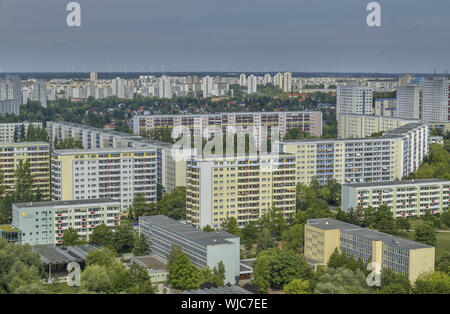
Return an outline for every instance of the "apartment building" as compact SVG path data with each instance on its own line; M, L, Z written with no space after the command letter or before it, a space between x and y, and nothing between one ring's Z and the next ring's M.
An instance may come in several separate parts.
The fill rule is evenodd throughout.
M0 123L0 143L13 143L16 135L17 137L17 142L21 139L28 129L29 125L34 125L32 126L42 128L42 123L38 122L31 122L23 121L25 122L15 123Z
M280 141L280 151L291 154L296 155L296 182L309 185L313 178L324 184L329 178L333 178L342 184L347 183L389 181L398 180L417 170L429 150L429 130L426 124L420 123L411 123L388 132L380 137L351 139L317 139L297 141Z
M397 87L396 117L406 119L421 119L422 115L422 99L423 87L417 84L408 84Z
M342 114L337 117L338 127L338 138L360 138L369 137L373 134L376 133L389 131L400 127L410 123L418 122L418 120L406 119L375 115Z
M212 269L217 266L220 261L225 265L225 283L235 284L238 282L240 274L240 238L236 236L223 231L213 232L204 232L177 221L165 216L158 215L156 216L139 217L139 232L145 236L150 246L151 255L164 262L167 262L167 256L170 252L173 244L181 247L184 253L188 255L192 263L196 266L201 268L208 267Z
M70 228L74 228L81 240L88 240L94 229L99 225L104 224L113 229L120 224L120 202L106 198L100 199L76 200L65 201L37 202L12 204L12 226L19 230L19 243L23 244L38 245L61 245L64 231Z
M372 115L373 99L373 89L370 87L354 85L338 85L337 88L337 110L336 112L338 116L341 114L348 113L368 115Z
M446 77L431 77L429 78L425 78L424 82L423 91L422 119L425 122L450 122L450 80Z
M437 179L423 179L419 180L408 180L387 182L369 183L346 184L342 185L342 210L345 211L359 207L363 209L370 207L377 208L382 205L388 206L393 212L394 217L400 217L421 216L428 210L433 214L442 213L450 205L450 181Z
M126 216L135 196L139 193L143 194L148 202L156 202L157 192L157 185L156 150L149 148L114 148L110 149L72 150L57 150L52 153L51 161L52 177L52 199L64 201L71 200L85 200L103 198L110 198L120 201L122 214Z
M272 130L279 129L280 135L280 139L284 137L287 131L293 128L298 128L313 135L318 136L322 135L322 112L261 112L243 113L227 113L192 115L135 115L133 118L133 131L135 135L156 128L164 128L185 127L189 129L192 135L206 134L209 136L218 132L226 133L228 127L234 128L236 133L241 133L247 131L252 131L259 146L264 133L271 134Z
M50 199L50 161L49 144L42 142L21 142L19 143L0 143L0 172L3 176L3 181L2 183L5 187L5 193L10 194L15 191L16 178L15 173L21 160L24 164L29 159L32 178L32 190L35 195L40 195L41 199Z
M226 218L233 217L237 219L239 226L243 226L249 222L257 220L273 206L282 211L285 217L292 217L295 213L296 206L295 197L296 190L295 173L295 156L287 154L282 155L228 156L223 158L215 157L198 159L193 158L186 161L186 217L188 224L198 228L202 228L208 225L218 229Z
M172 144L156 141L149 140L137 135L128 134L110 130L105 130L88 126L64 122L47 122L47 129L52 143L56 137L59 140L70 138L76 139L80 141L85 149L123 148L151 148L156 150L157 154L157 183L162 185L166 192L170 192L176 187L182 187L186 185L185 176L186 169L184 160L179 160L172 153Z
M379 264L382 268L390 269L398 273L403 273L413 283L421 273L434 271L435 257L435 248L424 244L404 239L387 234L328 218L323 218L319 219L309 219L305 227L305 240L304 253L306 257L320 264L326 265L331 255L337 247L340 252L345 252L348 258L361 259L364 263L375 262Z
M392 117L396 117L396 98L376 98L375 101L374 114L377 116Z

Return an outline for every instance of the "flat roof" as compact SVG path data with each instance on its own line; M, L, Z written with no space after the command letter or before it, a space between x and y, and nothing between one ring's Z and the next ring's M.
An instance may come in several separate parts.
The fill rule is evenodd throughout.
M307 225L319 228L325 230L331 230L338 229L346 233L363 236L364 237L376 241L380 241L402 248L410 249L431 248L432 246L398 237L392 235L369 229L337 220L329 218L322 218L318 219L310 219L307 221Z
M131 257L130 261L135 263L141 266L143 266L149 269L154 270L165 270L166 268L166 263L163 262L153 256L148 255L148 256Z
M101 203L99 204L110 203L116 203L120 204L120 201L109 198L104 198L100 199L94 199L76 200L60 201L38 202L18 203L14 203L13 205L18 208L23 208L44 207L56 206L73 205L81 205L96 204Z
M369 187L384 186L388 186L395 185L393 186L404 185L414 185L421 184L438 183L449 182L450 184L450 180L444 180L435 178L431 178L429 179L422 179L406 180L396 181L378 182L354 183L344 184L341 186L356 187Z
M137 152L152 151L156 151L156 149L152 147L142 147L138 148L130 147L120 147L116 148L106 148L84 149L77 149L57 150L53 151L53 154L63 155L82 154L108 153L112 153L117 152L117 153L126 152Z
M20 230L10 225L0 225L0 230L6 232L17 232Z
M159 226L183 238L206 246L210 245L223 244L228 244L231 242L227 239L239 238L239 237L224 231L207 232L199 230L180 222L166 216L160 215L156 215L154 216L148 216L140 217L140 219L145 221Z

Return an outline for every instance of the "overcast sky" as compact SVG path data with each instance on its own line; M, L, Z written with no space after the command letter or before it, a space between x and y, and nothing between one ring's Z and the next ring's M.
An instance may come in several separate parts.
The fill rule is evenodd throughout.
M263 71L328 72L444 72L450 68L450 0L379 0L382 10L382 28L369 28L366 23L367 13L366 6L371 0L88 0L79 0L82 10L82 25L78 28L69 28L66 23L68 0L0 0L0 67L3 72L60 71L186 71Z

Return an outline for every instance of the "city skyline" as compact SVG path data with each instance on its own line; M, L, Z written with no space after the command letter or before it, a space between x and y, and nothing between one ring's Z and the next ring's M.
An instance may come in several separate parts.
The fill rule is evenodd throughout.
M1 0L0 5L0 36L3 46L0 56L1 72L191 72L195 71L258 72L355 72L376 73L447 72L450 58L446 52L450 47L450 43L445 40L450 23L446 15L450 8L449 1L439 0L429 3L416 0L411 1L401 0L394 3L379 0L382 10L382 27L369 28L366 23L368 1L333 1L325 0L318 2L284 0L273 2L264 0L257 3L230 1L223 3L202 0L187 2L166 3L154 0L143 2L135 0L125 2L116 0L91 2L79 0L82 10L81 27L68 27L65 23L67 15L66 2L51 0L34 3L24 0Z

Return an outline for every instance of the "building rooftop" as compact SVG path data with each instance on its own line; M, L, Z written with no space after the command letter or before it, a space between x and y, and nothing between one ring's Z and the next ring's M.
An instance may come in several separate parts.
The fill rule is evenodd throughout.
M83 149L73 149L57 150L53 151L53 154L58 155L84 154L107 153L111 153L132 152L148 152L149 150L155 152L155 148L151 147L129 148L131 147L120 147L118 148L105 148Z
M130 261L139 265L147 268L153 270L165 270L166 268L166 264L153 256L148 255L150 256L131 257Z
M253 294L253 293L239 286L228 286L213 288L184 291L178 294Z
M44 265L48 265L65 264L72 262L85 262L87 254L91 251L96 250L93 246L87 245L80 245L78 246L61 247L45 246L33 246L32 250L40 254L40 258Z
M407 180L397 181L379 182L353 183L347 184L343 184L343 186L356 187L365 187L388 186L395 185L393 186L404 185L411 185L426 184L433 183L450 182L449 180L444 180L435 178L432 178L428 179L421 179Z
M383 135L379 137L356 138L334 139L316 139L294 140L282 140L278 143L284 143L291 144L307 142L341 142L364 141L366 142L373 141L387 140L395 138L400 138L404 136L408 132L422 126L426 125L425 123L417 122L412 122L405 125L392 130L388 131Z
M8 225L0 225L0 231L9 232L18 232L19 230L19 229L12 227L14 226Z
M392 235L369 229L337 220L329 218L322 218L318 219L308 219L307 225L319 228L325 230L331 230L338 229L347 233L361 236L374 241L381 241L392 246L396 246L402 248L410 249L431 248L431 246L398 237Z
M208 232L202 231L177 221L166 216L160 215L150 216L140 217L140 219L153 224L157 225L162 228L166 229L170 232L178 235L188 241L192 241L204 246L222 244L226 244L231 243L227 240L230 239L239 238L234 235L224 231Z
M120 204L120 201L114 200L110 198L104 198L100 199L91 199L79 200L57 201L35 202L22 203L18 203L12 204L16 207L19 208L26 208L43 207L58 206L83 205L92 204L96 204L101 203L99 204L110 203L115 203Z

